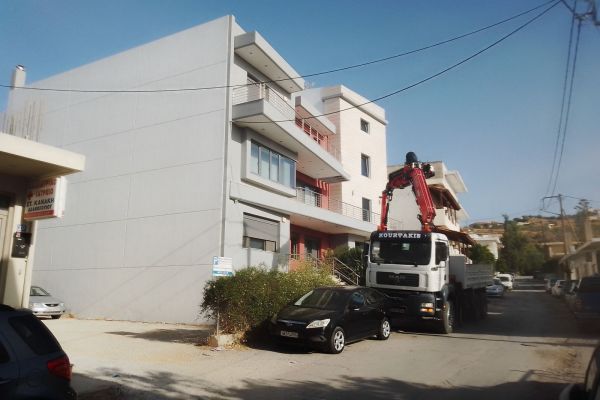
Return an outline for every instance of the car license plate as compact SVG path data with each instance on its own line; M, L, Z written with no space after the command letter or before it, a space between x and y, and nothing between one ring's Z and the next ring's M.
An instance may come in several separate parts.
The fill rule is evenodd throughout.
M389 310L393 313L402 314L406 313L406 307L401 307L399 308L392 308Z
M283 331L283 329L280 333L281 336L285 337L294 338L298 338L299 336L297 332Z

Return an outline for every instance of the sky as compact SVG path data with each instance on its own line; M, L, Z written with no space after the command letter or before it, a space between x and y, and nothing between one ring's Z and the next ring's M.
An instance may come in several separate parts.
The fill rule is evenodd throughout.
M463 1L442 0L432 1L376 0L367 1L305 0L301 2L256 0L107 0L94 2L85 0L0 0L0 84L9 84L14 65L21 64L27 67L27 84L231 13L246 31L256 30L302 75L309 74L369 61L421 47L494 23L541 4L545 0ZM572 13L563 4L559 4L541 18L493 48L452 70L413 88L378 102L387 111L387 164L403 163L406 151L414 151L423 160L442 160L450 170L458 170L469 190L458 197L473 222L539 214L540 199L547 194L557 136ZM565 209L570 213L580 197L590 199L592 207L600 208L600 28L587 21L582 26L569 122L556 193L566 194ZM437 73L491 44L534 16L535 12L476 35L416 54L364 67L306 78L312 86L344 85L370 99L386 95ZM8 90L0 88L0 111L6 107ZM548 211L559 212L555 201Z

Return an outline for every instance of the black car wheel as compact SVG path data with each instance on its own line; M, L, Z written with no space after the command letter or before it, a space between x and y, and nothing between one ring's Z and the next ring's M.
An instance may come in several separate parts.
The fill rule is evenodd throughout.
M391 332L391 328L390 323L387 317L384 317L381 322L380 325L379 330L377 334L377 339L382 340L387 340L390 336Z
M328 351L333 354L338 354L342 352L345 346L345 335L344 331L341 327L337 327L333 329L333 330L329 339L328 346Z

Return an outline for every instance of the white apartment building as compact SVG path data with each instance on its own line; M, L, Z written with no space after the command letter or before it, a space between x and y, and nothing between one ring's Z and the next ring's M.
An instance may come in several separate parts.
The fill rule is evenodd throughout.
M430 162L436 175L426 180L436 209L436 215L433 222L439 231L445 233L454 244L451 250L455 254L459 253L462 246L475 244L467 234L460 232L460 221L468 219L468 215L460 203L457 194L467 192L466 186L459 172L454 170L450 171L443 162L439 161ZM411 188L408 187L402 190L395 190L390 205L389 217L394 220L388 224L390 229L421 230L421 224L417 217L420 212ZM392 165L387 167L388 173L401 169L404 165Z
M213 257L230 257L234 269L255 265L283 268L294 267L290 261L308 254L318 257L338 245L365 241L378 224L378 196L386 181L385 110L371 104L323 117L319 114L360 105L368 100L342 86L304 91L304 80L258 32L245 32L231 16L227 16L34 83L30 87L111 90L118 89L126 92L91 93L14 90L10 93L8 114L33 106L42 114L38 141L82 154L86 156L86 170L70 177L65 218L39 222L33 281L64 300L70 310L79 317L192 323L205 322L199 311L204 284L212 278Z

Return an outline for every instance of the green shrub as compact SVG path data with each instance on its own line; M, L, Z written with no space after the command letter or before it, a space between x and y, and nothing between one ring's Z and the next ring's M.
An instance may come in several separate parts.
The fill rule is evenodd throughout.
M202 312L211 319L219 318L219 330L224 333L246 333L258 327L270 318L284 306L298 298L315 287L335 284L328 271L305 266L288 273L256 267L251 267L240 270L230 277L225 277L209 281L205 286L203 301L201 305Z

